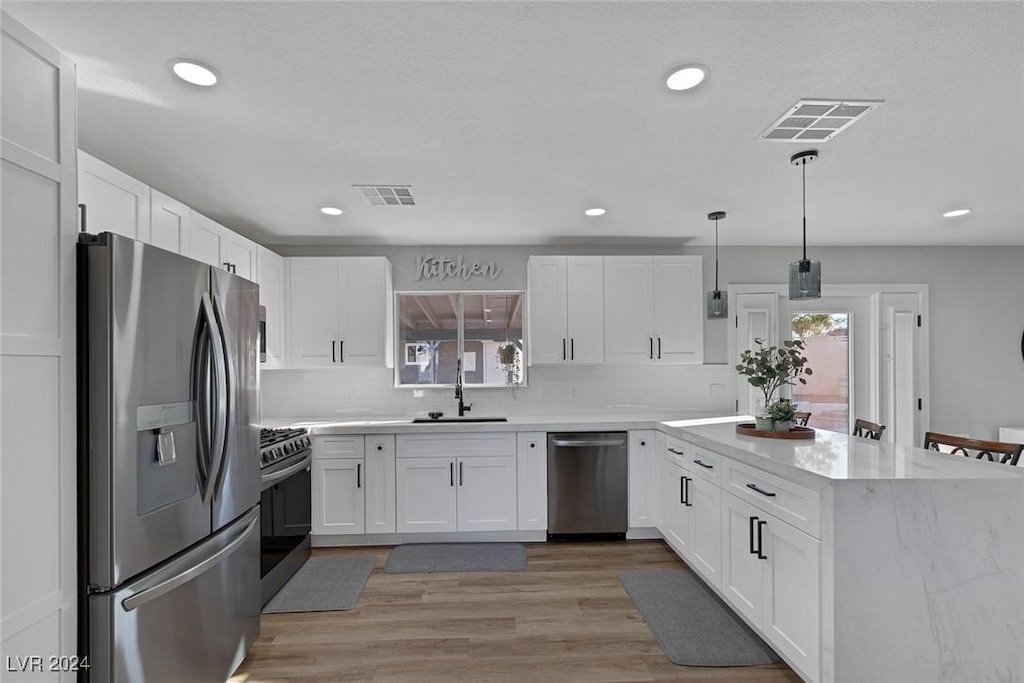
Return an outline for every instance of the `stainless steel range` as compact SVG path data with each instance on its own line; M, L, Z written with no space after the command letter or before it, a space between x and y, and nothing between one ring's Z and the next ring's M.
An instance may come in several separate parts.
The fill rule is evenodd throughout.
M262 486L261 503L261 584L263 604L267 603L307 560L310 555L311 507L311 440L306 429L265 429L260 430L260 459Z

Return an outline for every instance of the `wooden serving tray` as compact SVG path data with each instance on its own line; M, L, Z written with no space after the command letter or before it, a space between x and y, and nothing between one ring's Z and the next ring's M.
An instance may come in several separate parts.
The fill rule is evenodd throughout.
M815 438L815 429L802 426L793 426L790 431L786 432L767 430L759 430L755 428L755 423L737 423L735 429L736 433L750 436L754 436L764 438L796 440L806 440Z

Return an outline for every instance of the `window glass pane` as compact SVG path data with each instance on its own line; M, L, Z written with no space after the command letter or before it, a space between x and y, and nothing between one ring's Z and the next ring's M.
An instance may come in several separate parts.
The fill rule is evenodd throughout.
M458 346L457 294L399 294L398 299L398 357L396 361L400 384L455 384Z
M464 318L464 384L469 385L479 385L483 384L500 385L523 382L523 296L521 292L511 293L496 292L463 294Z

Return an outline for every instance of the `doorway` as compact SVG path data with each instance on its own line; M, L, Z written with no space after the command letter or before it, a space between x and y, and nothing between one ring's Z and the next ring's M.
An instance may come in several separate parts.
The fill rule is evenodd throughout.
M798 410L809 412L808 426L848 433L851 427L851 377L853 373L853 362L850 343L850 328L851 316L849 312L819 311L791 313L792 339L804 341L804 354L808 360L808 366L813 369L813 374L806 378L806 384L796 384L793 388L791 397Z

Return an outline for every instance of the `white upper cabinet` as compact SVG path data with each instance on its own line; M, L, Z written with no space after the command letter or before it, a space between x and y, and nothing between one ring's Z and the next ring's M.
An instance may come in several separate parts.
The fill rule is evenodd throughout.
M700 256L604 256L604 318L606 362L619 364L638 363L703 363L702 264Z
M265 328L267 357L266 361L269 367L282 366L285 359L285 337L284 332L285 310L285 262L283 257L262 246L257 247L257 270L260 288L260 303L266 308L266 324Z
M186 205L156 190L150 188L150 244L180 254L189 255L191 251L190 210Z
M531 365L572 363L583 364L603 363L604 359L604 318L603 301L604 291L603 258L599 256L530 256L528 263L529 331L530 339L528 345Z
M90 233L111 232L144 242L150 243L150 190L149 186L81 150L78 150L78 202L85 205L86 231Z
M388 331L392 296L390 263L384 257L345 257L339 258L300 257L289 259L290 365L297 367L340 366L344 364L365 365L388 365L390 360Z
M254 281L258 280L257 265L257 243L247 239L197 212L192 210L190 214L191 249L190 254L192 258L217 267L223 268L240 276Z

